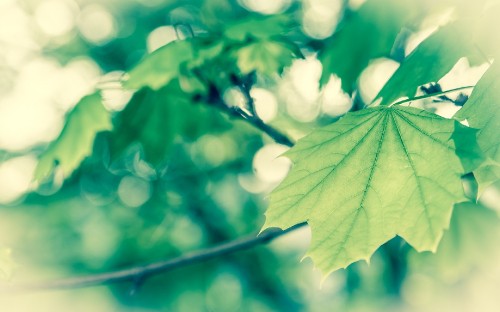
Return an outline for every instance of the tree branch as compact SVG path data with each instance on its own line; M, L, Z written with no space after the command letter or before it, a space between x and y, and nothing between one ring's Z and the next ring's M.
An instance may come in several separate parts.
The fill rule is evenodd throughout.
M463 106L468 99L467 95L463 93L460 93L455 100L445 95L440 85L436 83L434 83L427 86L422 86L421 85L420 90L429 96L436 96L439 100L440 101L450 102L458 106ZM459 88L455 90L460 90L460 88ZM469 88L473 88L473 85L472 87ZM470 87L465 87L468 88Z
M132 292L148 278L154 275L189 265L202 262L210 259L248 249L258 245L267 243L272 240L287 233L307 225L304 221L285 230L275 229L268 230L257 236L253 235L246 238L239 239L205 249L185 254L173 259L156 262L150 264L109 272L71 278L39 282L35 283L13 284L6 286L0 286L0 293L71 289L129 281L134 285ZM208 97L204 101L232 117L245 121L268 135L277 143L292 147L295 143L283 133L262 121L255 112L254 101L250 94L250 90L253 83L253 76L249 75L243 79L239 79L234 81L245 97L248 112L239 107L233 107L225 103L219 91L214 85L210 85Z
M251 95L250 92L252 85L255 79L255 73L250 73L252 74L247 75L246 79L236 79L236 83L245 98L246 104L249 110L250 114L246 114L243 110L245 120L249 122L255 127L263 132L267 134L277 143L292 147L294 144L287 136L276 129L263 122L256 113L254 100Z
M246 238L239 239L216 246L186 254L176 258L168 260L156 262L146 265L134 267L116 271L65 279L55 280L29 284L14 284L0 288L0 292L5 293L35 291L52 290L73 289L129 281L135 282L139 281L142 283L148 278L154 275L197 263L203 262L210 259L244 250L249 249L258 245L267 243L274 239L304 226L308 223L304 222L284 230L276 229L270 229L257 236L253 235Z
M277 143L290 147L294 146L294 142L286 135L277 129L263 122L255 112L254 101L250 94L250 88L247 83L243 83L237 80L236 85L241 91L245 99L247 107L250 113L247 112L241 108L236 106L230 106L226 103L225 103L219 90L215 86L211 85L209 88L209 93L207 97L206 102L230 116L244 121L250 124L254 127L265 133Z

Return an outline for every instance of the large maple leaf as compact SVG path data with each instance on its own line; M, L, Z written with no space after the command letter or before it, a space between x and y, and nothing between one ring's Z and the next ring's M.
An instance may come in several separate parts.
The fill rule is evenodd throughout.
M456 122L419 109L399 106L371 108L348 114L337 122L318 130L303 138L285 154L295 163L288 177L272 192L265 227L279 227L284 229L301 222L307 221L311 227L312 239L310 248L306 256L311 257L317 267L326 274L360 259L368 260L372 253L383 243L398 235L419 251L436 250L444 229L449 225L453 204L464 200L461 175L471 170L478 164L479 152L475 139L475 131L467 128Z

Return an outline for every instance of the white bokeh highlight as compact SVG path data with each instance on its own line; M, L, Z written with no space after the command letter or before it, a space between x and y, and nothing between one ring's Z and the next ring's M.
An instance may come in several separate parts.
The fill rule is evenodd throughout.
M34 170L38 161L33 155L27 155L19 157L12 158L4 162L0 163L0 204L7 204L16 200L30 190L32 183Z
M271 1L267 0L237 0L241 5L248 10L263 14L276 14L282 12L288 8L292 0L275 0Z
M165 45L177 39L176 29L172 26L162 26L155 29L148 35L147 40L147 48L148 52L152 52Z
M110 12L103 6L95 4L91 4L83 8L80 14L80 18L78 24L79 31L85 39L95 44L104 44L116 35L116 23Z
M273 120L276 116L278 112L278 103L276 97L273 93L268 90L261 88L252 88L249 95L253 98L254 102L255 109L257 114L260 119L267 123Z
M76 15L78 8L76 4L71 1L63 0L44 0L36 7L34 15L35 20L39 28L47 35L51 37L55 37L64 35L70 32L74 28Z
M285 177L289 170L291 165L291 161L285 157L280 157L283 153L289 149L289 148L283 145L271 143L264 146L255 154L253 161L253 168L255 173L258 178L265 182L279 182Z

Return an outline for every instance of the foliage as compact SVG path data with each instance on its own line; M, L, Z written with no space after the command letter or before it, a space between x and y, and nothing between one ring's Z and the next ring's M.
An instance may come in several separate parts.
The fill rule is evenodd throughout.
M500 139L498 135L498 130L500 127L500 109L495 103L495 99L500 90L500 67L496 61L488 70L478 83L471 96L471 97L462 110L461 109L455 117L462 120L466 119L471 127L480 129L478 133L478 142L482 149L488 157L488 161L475 171L475 175L477 179L481 189L498 180L500 176Z
M350 94L355 89L357 80L361 73L374 58L389 57L393 46L398 34L403 26L410 24L414 14L418 8L415 3L389 0L381 1L366 1L359 9L346 17L339 31L330 38L324 50L320 51L320 59L323 65L323 70L321 80L322 85L326 84L333 73L342 79L342 88Z
M307 220L313 231L310 255L324 272L330 272L362 258L366 259L384 242L399 234L418 250L435 250L444 229L448 227L452 204L463 200L459 177L472 170L478 159L467 159L472 155L479 157L469 133L456 123L422 111L397 107L385 109L369 109L347 116L331 126L314 132L286 154L296 162L288 178L273 192L266 225L285 228ZM291 64L291 57L301 55L297 48L282 35L291 23L284 15L263 18L254 17L229 25L220 36L217 29L207 36L175 41L152 53L130 71L124 83L126 88L150 87L158 91L142 89L134 96L125 110L118 114L110 145L112 155L118 154L136 140L144 148L145 160L156 164L165 159L176 135L201 132L192 127L213 128L196 124L183 125L183 116L194 116L187 111L191 105L185 94L195 91L208 92L210 87L227 85L232 75L244 75L254 72L270 75ZM351 92L357 77L371 59L389 54L400 29L414 17L403 12L409 8L399 2L382 3L369 1L346 18L345 25L330 39L332 45L326 45L320 57L324 65L323 84L331 73L340 75L345 91ZM412 96L418 86L439 80L462 56L471 55L462 46L449 50L456 40L457 27L449 24L423 42L402 64L380 93L387 105L402 96ZM491 111L481 107L483 102L492 104L485 92L497 93L490 85L497 79L487 75L460 116L471 121L471 126L479 128L484 152L491 152L490 144L499 123L491 122L491 129L483 129L488 120L481 119L480 112ZM228 74L221 76L203 76L204 67L217 62L233 63ZM83 157L71 156L58 159L67 174ZM68 128L77 127L81 120L75 117L83 105L79 105L68 119ZM63 132L55 146L64 145L64 138L71 135ZM105 130L106 126L97 126L88 130L95 133ZM355 40L356 47L349 42L362 35L372 41ZM464 142L449 141L456 132ZM196 120L211 120L209 116L199 116ZM368 162L367 168L358 168L362 162ZM49 150L44 155L44 160L54 152ZM464 168L459 164L461 160L469 164ZM386 176L392 176L391 183L387 185ZM335 192L327 191L334 186Z
M497 214L475 201L489 188L497 188L500 175L499 108L500 85L499 48L493 42L499 5L486 0L471 5L465 1L444 1L438 5L430 1L366 0L359 8L340 0L339 19L328 38L313 38L303 20L310 1L292 1L290 6L269 14L259 14L235 1L215 0L164 1L156 7L127 1L113 9L123 23L115 37L106 42L93 43L77 32L62 46L55 40L42 52L64 64L83 55L91 58L106 74L120 69L119 90L133 94L122 109L108 110L105 84L98 83L92 94L82 98L67 115L59 136L46 145L29 151L38 154L35 189L10 207L2 207L3 220L14 219L30 231L16 233L7 246L18 246L28 240L36 257L21 252L17 261L62 269L67 273L99 272L172 257L194 249L215 245L257 230L275 227L286 229L303 222L309 223L312 237L307 257L323 272L323 279L344 277L343 301L334 296L315 302L305 281L317 285L307 265L298 264L296 259L303 250L294 250L293 242L280 249L274 245L196 266L190 271L171 272L149 282L130 300L128 285L109 286L123 306L135 304L144 308L194 311L204 309L232 311L247 305L251 311L274 311L324 310L335 302L340 310L362 289L369 301L390 293L399 295L407 273L440 263L473 249L470 237L480 240L496 227ZM320 86L322 97L329 92L334 75L341 80L338 94L345 92L354 104L349 110L333 116L324 113L310 122L300 121L289 102L307 102L300 89L305 85ZM425 94L431 85L435 87L462 58L467 58L470 65L490 64L464 105L441 92ZM277 177L259 180L259 170L254 168L260 153L275 142L294 146L282 154L293 162L290 170L279 186ZM379 59L398 61L399 66L373 98L364 98L361 78ZM264 89L274 93L279 110L274 122L262 121L255 92ZM305 63L317 58L322 66L316 81L306 81L306 76L289 78L299 60ZM168 24L176 38L146 54L146 37ZM451 11L446 22L434 23L436 30L409 52L410 36ZM445 107L444 99L457 112L453 118L442 117L434 110ZM407 245L418 251L438 251L435 258L410 252ZM272 173L280 166L273 163L264 168ZM358 261L363 259L372 264L368 269ZM468 269L476 259L470 259L463 265ZM320 110L318 97L312 110ZM196 297L204 291L210 293L201 299ZM384 287L372 287L373 279ZM132 291L143 286L138 280ZM263 199L270 192L268 206ZM283 88L291 80L293 88ZM486 229L479 235L474 228Z
M495 212L478 204L469 202L463 202L455 206L453 215L450 224L450 229L443 237L438 250L435 254L428 254L423 257L419 257L414 254L411 258L412 265L419 267L427 267L427 270L434 271L430 274L438 274L454 280L460 279L461 276L481 265L485 262L494 261L495 247L488 245L495 241L500 235L499 218ZM487 236L492 236L494 240L483 240Z
M95 93L84 98L79 102L68 116L66 125L59 136L47 149L40 158L35 174L35 178L39 180L46 178L56 166L60 166L64 175L66 176L72 173L80 164L83 160L91 154L96 133L111 129L110 115L102 105L99 93Z
M450 71L460 58L467 57L471 60L473 64L478 62L474 58L478 54L477 50L472 47L458 45L454 44L462 39L463 32L455 23L444 26L437 30L416 48L402 63L382 89L375 100L382 98L381 105L387 105L402 97L414 97L417 92L417 87L433 82L437 82Z
M428 250L435 251L444 229L448 226L453 204L464 200L460 176L474 168L478 151L475 147L475 134L458 123L418 109L397 106L366 109L355 113L349 113L335 123L314 132L300 140L286 155L294 161L294 167L284 181L271 195L265 227L278 227L285 228L304 221L310 223L312 234L311 248L307 254L324 273L329 273L361 259L367 260L380 245L398 234L419 251ZM454 140L453 133L461 130L460 140ZM457 155L468 165L462 166Z

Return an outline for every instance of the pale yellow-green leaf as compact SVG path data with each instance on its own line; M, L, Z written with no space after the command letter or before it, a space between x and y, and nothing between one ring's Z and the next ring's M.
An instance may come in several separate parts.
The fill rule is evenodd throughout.
M148 55L134 68L129 72L127 77L123 84L126 88L133 89L139 89L146 86L156 90L168 84L168 83L179 75L180 65L192 59L194 54L194 51L192 42L187 40L176 40L162 47Z
M500 60L496 60L480 80L474 89L470 98L462 109L457 113L455 117L461 120L466 119L470 126L479 129L478 134L478 143L488 158L474 173L479 185L479 193L481 193L486 187L500 179Z
M98 92L83 98L68 115L65 126L57 139L49 145L48 149L40 156L38 164L35 171L35 179L40 181L46 178L56 166L60 167L64 176L68 177L92 151L94 140L97 133L103 131L111 129L111 118L109 112L104 108L100 94Z
M270 195L270 205L266 213L266 222L263 228L276 227L284 229L305 221L311 226L312 236L311 246L307 254L325 275L361 259L367 260L379 246L398 235L419 251L436 250L444 229L448 227L453 205L464 200L461 175L477 166L480 152L475 141L475 131L467 128L454 121L415 108L396 106L371 108L348 114L336 123L319 129L302 139L285 154L294 164L288 176ZM453 136L458 131L461 136Z
M7 280L11 278L14 271L18 265L17 264L14 260L12 256L12 250L9 248L2 247L4 248L0 248L0 280L3 279L7 279Z
M291 49L287 44L276 41L258 41L249 44L241 48L237 52L237 64L240 70L243 74L247 74L253 71L269 75L280 72L285 67L290 65L294 57L293 51Z

